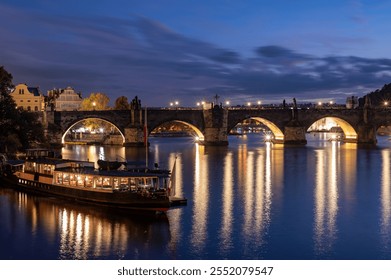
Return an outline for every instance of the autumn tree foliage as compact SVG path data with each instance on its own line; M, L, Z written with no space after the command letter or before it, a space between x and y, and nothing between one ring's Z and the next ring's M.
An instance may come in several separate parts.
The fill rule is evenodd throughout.
M94 110L108 110L109 108L108 103L109 105L110 100L108 96L106 94L102 93L91 93L89 97L83 99L81 106L81 110L89 111Z
M129 103L128 98L124 96L121 96L116 99L114 107L115 110L126 110L130 109L130 107Z

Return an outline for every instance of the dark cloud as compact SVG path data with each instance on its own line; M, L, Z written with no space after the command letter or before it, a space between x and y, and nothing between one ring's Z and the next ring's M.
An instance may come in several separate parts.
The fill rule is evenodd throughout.
M254 57L243 57L238 52L179 34L159 22L144 17L134 16L124 19L105 17L89 17L83 18L75 16L60 17L37 12L33 14L13 9L0 4L0 9L8 10L0 20L0 34L2 38L0 42L0 64L13 74L15 82L25 82L32 85L39 85L44 92L54 87L64 87L70 85L85 96L92 92L104 92L111 96L112 101L122 95L130 97L137 95L148 103L155 106L165 106L169 101L181 97L183 103L190 105L203 98L212 98L216 93L227 99L236 99L238 104L252 99L281 100L287 97L294 97L308 100L330 95L343 101L346 95L361 94L380 87L391 80L391 59L372 59L356 57L317 57L295 51L286 46L266 45L255 48Z
M293 51L283 47L279 46L272 45L270 46L263 46L256 49L256 52L262 56L267 57L273 58L278 57L292 56L294 54Z

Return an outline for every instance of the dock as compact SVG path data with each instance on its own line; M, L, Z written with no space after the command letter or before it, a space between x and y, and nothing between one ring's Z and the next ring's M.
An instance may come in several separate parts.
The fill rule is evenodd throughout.
M176 197L169 197L170 202L170 206L182 206L187 205L187 200L186 198Z

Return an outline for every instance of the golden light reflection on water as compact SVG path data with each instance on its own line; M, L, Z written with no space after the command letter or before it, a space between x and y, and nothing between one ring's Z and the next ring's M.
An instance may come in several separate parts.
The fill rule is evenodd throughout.
M391 170L390 161L390 149L386 149L381 152L382 163L381 184L381 216L380 227L382 246L385 251L389 251L391 243L391 236L390 238L391 230L390 226L391 210L391 178L390 174Z
M98 208L70 203L57 199L38 197L20 192L15 192L15 196L8 195L18 207L19 219L24 216L30 227L23 229L30 231L34 238L34 243L37 248L42 248L40 252L33 253L32 258L39 258L48 255L52 259L119 259L127 256L132 259L149 257L147 253L149 246L162 246L168 243L170 239L169 226L167 217L163 216L158 220L150 220L146 217L133 220L130 216Z
M338 199L339 193L337 181L338 171L340 160L338 150L339 152L339 142L332 142L330 149L316 150L316 168L315 203L315 225L314 230L315 252L319 256L331 252L334 246L337 235L337 231L336 220L338 212Z
M231 237L232 232L233 220L233 201L234 197L233 188L234 179L233 174L233 156L232 152L228 152L225 157L224 160L223 188L223 193L222 200L223 198L222 213L221 212L222 220L222 224L220 232L220 239L221 244L220 249L222 254L226 254L233 246L233 241Z
M209 188L208 157L204 152L204 146L196 145L195 157L194 178L193 202L194 204L192 219L191 244L193 248L194 252L202 252L205 245L205 241L208 237L207 230L208 217L209 205Z
M170 242L168 246L171 252L175 257L176 250L183 236L181 223L183 218L183 212L178 208L176 209L170 209L169 215L170 221L170 226L171 238ZM169 166L172 170L172 178L175 189L175 196L180 197L184 197L183 188L183 160L181 154L171 153L169 156Z
M278 162L281 158L281 150L276 152L277 161L273 160L273 143L265 143L265 146L254 151L249 151L246 145L240 146L237 165L238 167L238 194L243 197L237 199L242 202L243 206L243 223L240 227L245 245L245 255L250 251L263 246L265 242L265 237L269 226L271 222L272 198L273 194L273 182L276 175L282 174L283 166L282 161ZM233 174L233 170L227 168L225 173ZM240 204L234 206L241 207ZM225 215L230 213L223 213Z

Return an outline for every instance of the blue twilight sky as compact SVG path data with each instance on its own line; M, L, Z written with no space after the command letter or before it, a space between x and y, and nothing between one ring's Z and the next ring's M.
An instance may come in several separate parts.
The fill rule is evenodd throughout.
M183 106L193 106L199 100L212 100L215 93L222 97L220 101L230 100L233 105L256 101L281 103L284 98L289 102L294 96L299 103L308 101L329 100L343 103L348 95L360 96L391 82L391 19L391 1L375 0L310 0L236 0L138 0L71 0L63 1L41 0L0 0L0 64L13 75L15 84L26 83L30 86L39 86L44 93L50 89L71 86L86 98L91 92L102 92L107 94L113 103L116 98L123 95L131 99L137 94L145 106L167 106L170 101L178 100Z

